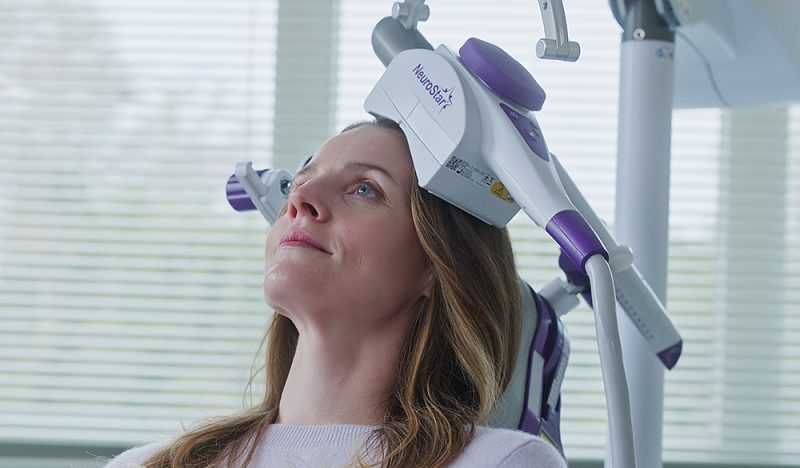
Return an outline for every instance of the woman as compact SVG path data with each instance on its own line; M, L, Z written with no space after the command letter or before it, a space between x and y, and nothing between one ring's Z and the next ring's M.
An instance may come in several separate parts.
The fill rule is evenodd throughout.
M418 188L405 136L395 122L383 120L353 125L324 144L305 167L296 175L285 211L275 223L266 240L264 294L275 313L267 334L266 395L261 405L187 432L169 444L155 444L127 451L108 466L187 467L225 466L558 467L566 466L557 451L538 438L519 432L477 426L487 417L509 382L519 341L521 303L511 247L506 230L494 228Z

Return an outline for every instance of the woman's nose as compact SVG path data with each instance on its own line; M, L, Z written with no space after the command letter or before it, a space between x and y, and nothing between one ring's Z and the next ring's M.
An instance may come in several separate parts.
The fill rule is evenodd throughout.
M320 189L310 182L307 182L299 186L293 188L289 194L287 211L290 219L294 219L300 216L308 216L313 220L319 222L324 222L329 218L330 214L324 202L323 194L319 193Z

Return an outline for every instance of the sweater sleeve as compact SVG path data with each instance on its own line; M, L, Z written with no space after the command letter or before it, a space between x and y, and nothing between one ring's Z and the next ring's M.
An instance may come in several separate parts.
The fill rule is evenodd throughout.
M529 441L512 452L498 465L498 468L567 468L567 464L559 452L549 444L539 439L535 439Z

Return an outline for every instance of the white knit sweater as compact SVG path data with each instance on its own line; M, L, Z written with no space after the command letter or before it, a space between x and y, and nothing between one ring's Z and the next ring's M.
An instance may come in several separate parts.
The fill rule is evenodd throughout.
M291 467L295 468L342 467L351 465L359 448L373 428L369 426L348 425L300 426L295 425L273 424L268 429L257 449L250 467ZM551 445L536 437L522 432L496 428L478 427L475 435L465 449L448 467L453 468L566 468L566 462ZM167 443L159 442L128 450L111 461L106 468L125 468L138 467L150 456Z

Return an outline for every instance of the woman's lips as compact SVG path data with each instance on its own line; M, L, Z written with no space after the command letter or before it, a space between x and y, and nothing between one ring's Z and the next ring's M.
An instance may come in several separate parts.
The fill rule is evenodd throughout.
M280 241L280 246L288 246L312 248L321 251L325 253L330 254L321 244L308 234L302 231L296 230L291 230L284 233Z

